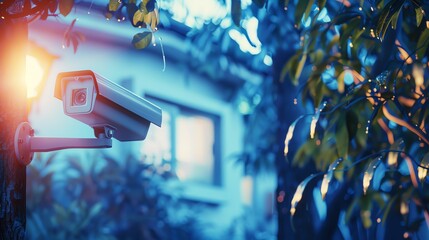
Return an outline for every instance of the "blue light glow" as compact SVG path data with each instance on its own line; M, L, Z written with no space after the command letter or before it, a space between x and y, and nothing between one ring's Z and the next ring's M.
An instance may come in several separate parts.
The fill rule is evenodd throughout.
M349 85L353 83L354 82L354 78L352 73L350 71L346 71L345 75L344 76L344 83L347 85Z
M263 60L264 64L268 66L272 66L273 61L271 57L272 56L266 55L265 56Z
M241 51L245 52L249 52L250 54L255 55L259 54L261 51L261 45L257 46L252 46L247 39L246 36L237 30L235 29L231 29L228 33L232 40L233 39L239 46Z

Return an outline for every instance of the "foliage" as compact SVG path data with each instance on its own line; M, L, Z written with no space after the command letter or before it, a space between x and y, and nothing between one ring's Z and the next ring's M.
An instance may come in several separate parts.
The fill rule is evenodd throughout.
M159 23L159 15L156 0L142 0L137 4L137 0L109 0L105 12L107 20L115 16L119 22L128 19L134 27L143 28L143 32L136 34L133 39L132 44L137 49L145 49L154 39L152 33L156 31ZM74 0L24 0L20 1L16 0L5 0L1 2L0 14L1 20L7 20L16 18L29 17L29 21L33 21L37 19L45 20L49 17L57 17L61 15L65 17L69 15L76 3ZM85 39L82 33L74 30L76 19L74 19L64 34L63 48L68 47L72 44L74 52L76 52L79 41L84 41Z
M370 236L383 237L393 233L379 231L395 225L391 221L402 222L401 227L392 231L407 237L420 232L427 233L429 221L429 209L427 165L429 139L427 83L428 70L429 20L425 13L429 11L429 4L425 1L392 0L387 1L280 1L276 4L265 1L266 13L260 20L274 22L276 17L286 19L285 13L293 16L293 21L282 22L282 26L293 25L299 37L299 43L293 55L284 64L281 77L272 82L288 80L299 86L301 101L304 106L311 106L312 112L299 118L286 134L285 156L296 167L315 168L317 172L303 180L294 194L290 211L293 220L309 219L314 232L321 232L328 226L336 229L329 237L339 234L348 239L348 233L358 237L359 229L356 225L362 226ZM297 122L309 118L307 139L296 151L296 155L290 155L288 144L293 137ZM321 206L328 207L327 214L320 214ZM272 31L270 37L279 38L283 36ZM268 46L281 49L281 44L275 43ZM318 188L319 194L314 194L313 190Z
M167 165L158 167L142 163L137 159L129 156L119 161L105 155L98 154L88 163L74 156L63 158L53 154L48 158L39 158L35 160L28 166L27 177L28 181L27 194L27 210L28 231L27 236L31 239L133 239L137 238L146 239L199 239L204 233L195 211L190 209L191 206L180 199L180 189L168 187L168 180L175 178L168 170Z

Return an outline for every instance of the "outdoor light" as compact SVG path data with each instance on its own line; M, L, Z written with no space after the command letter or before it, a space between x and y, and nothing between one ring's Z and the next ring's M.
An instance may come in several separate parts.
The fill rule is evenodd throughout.
M30 99L36 98L39 94L40 90L43 89L49 70L51 66L52 62L56 57L47 52L46 50L34 43L30 41L28 47L28 52L26 58L26 73L25 80L27 88L27 98Z
M42 81L43 75L44 75L44 71L37 59L34 56L28 55L26 57L26 76L25 80L27 87L27 98L33 98L37 96L37 91L38 87Z
M27 165L31 162L34 152L46 152L72 148L110 148L112 145L112 137L122 141L136 141L145 139L151 122L160 127L162 120L162 116L161 109L148 101L136 95L124 88L89 70L83 71L77 71L60 73L57 77L55 91L55 97L63 101L63 109L65 114L78 120L92 127L96 138L56 138L34 137L34 132L29 123L25 122L21 123L16 130L14 143L15 145L15 153L18 159L23 165Z

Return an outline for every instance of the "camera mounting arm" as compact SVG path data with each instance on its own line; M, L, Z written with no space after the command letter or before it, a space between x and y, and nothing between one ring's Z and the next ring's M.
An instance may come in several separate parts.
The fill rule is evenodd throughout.
M25 166L31 163L35 151L36 152L47 152L65 149L76 148L112 148L112 143L113 129L107 126L102 126L94 128L94 132L97 138L63 138L41 137L34 137L34 131L28 122L21 122L18 126L15 132L14 142L15 154L19 162Z

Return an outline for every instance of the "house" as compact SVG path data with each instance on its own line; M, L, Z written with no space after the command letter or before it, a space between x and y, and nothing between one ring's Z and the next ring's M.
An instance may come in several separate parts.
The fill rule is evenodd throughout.
M246 81L257 83L261 81L261 76L237 63L224 66L225 71L208 74L200 69L206 67L188 63L193 60L189 53L194 50L192 40L187 39L184 33L190 28L170 18L169 23L154 34L154 44L143 50L136 50L131 43L133 35L141 31L120 18L107 19L103 14L104 7L97 5L78 4L71 15L66 18L49 18L45 21L35 21L29 25L29 38L34 44L50 53L55 59L50 67L46 83L38 97L32 103L29 119L38 136L88 138L93 138L93 131L90 127L63 114L61 101L53 97L53 93L56 77L59 72L89 69L122 86L162 108L162 128L151 125L146 140L134 142L121 142L114 140L112 148L107 150L67 150L57 153L56 157L62 159L61 154L76 156L88 164L98 160L94 157L100 151L118 161L128 155L132 155L142 163L157 166L162 166L168 171L174 172L178 179L172 184L180 188L179 198L202 210L198 217L205 225L204 233L218 240L227 235L236 239L245 239L246 225L250 220L245 215L251 208L254 225L263 224L268 214L273 222L273 200L274 180L262 181L244 175L242 165L237 163L236 156L242 152L245 127L242 114L238 110L235 97L238 90ZM80 40L75 54L63 35L74 19L78 19L69 33L74 35ZM47 158L53 154L43 153L39 158ZM161 21L166 20L166 15L161 15ZM258 198L258 191L265 194ZM53 171L64 171L63 167ZM264 238L273 237L266 233Z

